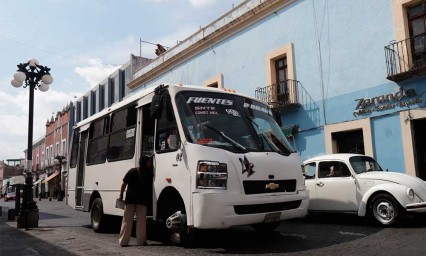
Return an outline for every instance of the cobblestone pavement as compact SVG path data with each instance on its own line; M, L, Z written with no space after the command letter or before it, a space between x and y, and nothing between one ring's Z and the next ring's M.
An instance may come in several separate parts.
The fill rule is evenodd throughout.
M426 255L426 244L423 240L426 236L426 215L407 218L402 224L395 228L383 228L374 226L364 219L350 215L310 215L304 219L284 222L280 227L279 231L268 237L259 236L249 227L240 227L227 230L209 231L201 231L197 237L197 242L194 248L181 248L169 245L163 242L157 225L149 221L148 239L150 245L146 247L132 246L122 248L118 246L118 232L117 228L102 234L94 233L90 226L89 213L76 211L67 206L64 202L43 200L36 202L40 212L39 227L28 230L16 228L16 221L8 221L7 210L14 207L14 202L0 202L2 213L0 217L0 256L29 255L239 255L243 254L256 255L399 255ZM131 244L135 244L135 238L131 238Z

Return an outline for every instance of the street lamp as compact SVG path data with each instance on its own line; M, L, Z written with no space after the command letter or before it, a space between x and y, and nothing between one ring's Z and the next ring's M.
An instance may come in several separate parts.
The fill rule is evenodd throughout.
M32 185L33 181L32 174L32 151L33 129L34 96L34 90L38 89L43 92L47 91L49 88L49 84L53 83L53 79L49 72L50 68L40 65L36 59L32 59L27 62L17 65L18 69L11 82L12 86L19 88L24 84L24 89L28 86L30 90L29 99L29 108L28 131L28 141L26 174L22 205L18 220L18 228L26 228L24 229L38 227L39 213L36 203L33 199L32 190Z

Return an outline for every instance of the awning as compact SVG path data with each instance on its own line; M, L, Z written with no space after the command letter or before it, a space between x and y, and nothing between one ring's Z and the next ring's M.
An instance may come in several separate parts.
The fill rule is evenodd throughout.
M59 171L55 171L55 172L44 180L44 183L48 183L48 181L52 179L58 175L59 173Z
M37 181L33 183L33 186L37 185L39 183L45 179L44 177L37 180Z

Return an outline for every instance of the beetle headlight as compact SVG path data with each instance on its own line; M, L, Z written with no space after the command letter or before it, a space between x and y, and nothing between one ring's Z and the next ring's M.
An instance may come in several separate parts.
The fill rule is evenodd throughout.
M415 196L414 193L413 189L409 188L407 190L407 196L411 202L412 201L413 201Z
M196 179L196 187L199 189L227 189L227 181L228 175L227 170L227 166L225 163L221 163L212 161L200 161L198 164Z

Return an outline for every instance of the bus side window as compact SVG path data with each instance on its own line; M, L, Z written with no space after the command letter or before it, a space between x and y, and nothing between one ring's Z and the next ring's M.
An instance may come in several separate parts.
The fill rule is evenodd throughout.
M136 127L137 111L135 105L131 105L125 109L123 109L112 114L111 119L111 131L109 136L108 151L108 161L115 161L133 158L135 150Z
M89 137L86 162L88 165L105 163L106 159L107 152L108 146L108 134L109 120L109 116L97 120L91 123L89 129Z
M75 168L77 164L77 160L79 145L79 135L80 137L79 129L75 129L73 133L72 144L71 149L70 164L70 168Z

